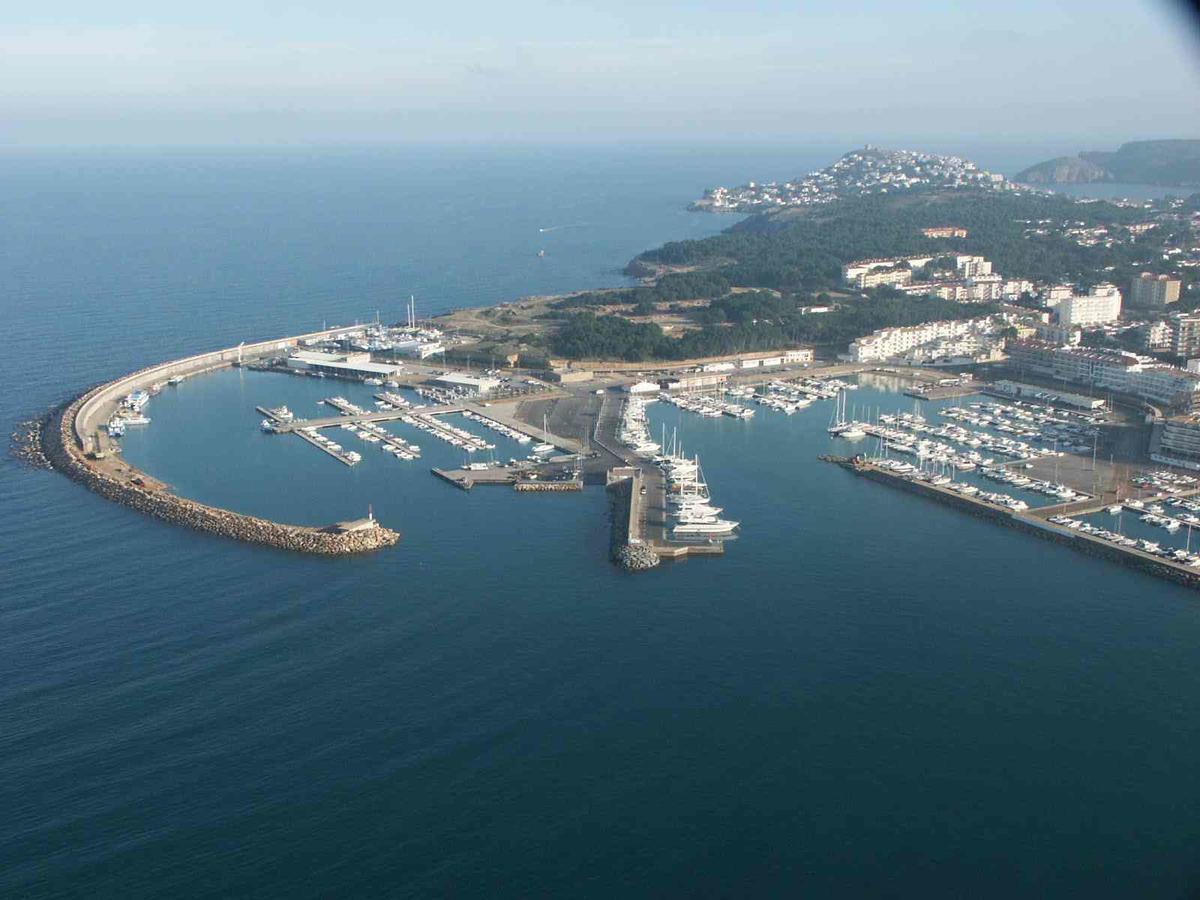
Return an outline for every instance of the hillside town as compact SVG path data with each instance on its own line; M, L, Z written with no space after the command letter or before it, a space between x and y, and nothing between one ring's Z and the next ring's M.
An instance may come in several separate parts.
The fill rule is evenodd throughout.
M718 212L754 213L792 207L818 206L843 198L877 194L899 193L920 188L946 190L972 188L1000 191L1023 189L1001 176L980 168L974 163L959 157L904 150L884 150L868 145L862 149L847 153L830 166L793 181L782 183L750 183L737 187L714 187L692 205L693 209Z

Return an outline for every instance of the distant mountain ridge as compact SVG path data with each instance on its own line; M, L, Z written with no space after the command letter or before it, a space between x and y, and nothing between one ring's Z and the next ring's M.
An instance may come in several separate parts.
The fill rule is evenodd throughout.
M1031 166L1014 176L1015 181L1033 185L1101 182L1105 181L1175 187L1200 186L1200 139L1172 139L1129 142L1122 145L1115 151L1084 151L1073 157L1060 157Z

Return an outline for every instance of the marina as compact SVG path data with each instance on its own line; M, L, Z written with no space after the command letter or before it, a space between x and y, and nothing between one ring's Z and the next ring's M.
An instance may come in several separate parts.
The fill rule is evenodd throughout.
M350 469L365 463L361 450L372 444L399 461L414 461L425 455L420 445L387 426L414 429L462 455L457 465L435 462L430 471L438 480L468 491L477 485L505 485L520 493L581 492L588 477L603 476L613 497L614 556L633 569L649 567L649 561L724 552L726 543L737 538L744 524L715 495L697 447L685 447L689 428L662 424L656 436L650 412L656 407L754 432L754 405L788 414L820 404L828 413L827 435L834 444L866 441L854 464L875 477L896 478L989 510L1104 541L1115 551L1134 549L1171 565L1192 563L1191 531L1200 521L1200 506L1187 498L1196 485L1194 477L1159 469L1134 472L1125 492L1166 497L1171 509L1152 503L1136 516L1137 526L1184 537L1181 547L1086 520L1104 510L1124 522L1142 500L1107 496L1096 473L1089 491L1059 472L1060 465L1077 468L1090 449L1093 473L1105 411L1066 410L1027 399L992 400L974 394L945 401L915 401L912 410L885 411L879 402L848 403L860 380L803 376L698 393L664 391L652 397L621 392L582 392L549 401L480 402L438 389L418 389L364 377L361 389L344 377L345 392L316 400L336 414L309 418L296 415L299 403L256 406L262 435L294 435ZM117 394L101 428L83 437L98 461L133 437L113 422L139 422L154 392L121 379L94 396ZM184 368L190 375L244 360L245 347L219 353L216 366L207 356ZM566 438L560 431L580 428L582 410L592 408L591 438ZM138 379L164 372L150 384L157 392L180 372L174 363ZM821 428L810 417L791 427L808 430ZM320 379L292 380L293 384L319 385ZM576 413L559 417L558 404ZM90 394L80 409L96 405Z
M595 285L628 286L619 271L628 256L661 240L701 236L735 219L653 212L688 188L736 173L789 176L808 167L803 146L753 158L740 145L711 165L697 149L573 148L406 150L79 153L10 158L9 272L17 333L47 347L26 374L10 353L10 422L155 363L244 342L247 362L115 386L113 402L145 388L148 423L109 440L103 408L75 442L106 481L86 490L56 473L5 466L6 773L15 791L3 868L4 896L500 895L524 888L547 895L672 895L695 885L724 895L1186 896L1195 879L1197 782L1192 776L1200 628L1194 590L968 510L846 472L816 456L877 452L877 438L830 439L835 400L818 398L793 415L728 394L754 417L700 416L659 401L645 409L654 442L677 431L738 539L692 547L676 566L662 544L645 572L609 562L612 510L623 505L648 540L661 523L654 476L605 489L607 471L625 465L594 442L597 409L620 411L619 385L646 364L542 393L541 402L467 405L522 421L531 439L523 445L458 413L441 417L497 445L472 454L394 419L373 423L422 449L406 462L335 425L318 430L364 458L348 467L302 439L263 432L256 406L287 407L297 418L344 417L318 401L335 394L372 413L385 392L427 406L403 376L397 386L252 369L253 343L402 307L413 283L431 312ZM1091 450L1019 463L987 451L1001 469L1081 489L1096 498L1062 514L1170 549L1186 549L1189 531L1141 521L1155 504L1180 521L1163 465L1112 452L1104 429L1094 474ZM589 444L582 489L547 497L489 483L465 492L429 472L525 455L550 433ZM911 411L910 379L841 376L860 385L843 396L848 421ZM980 468L946 476L1034 504L1058 499L986 478ZM920 404L932 424L939 408L992 400L977 394ZM593 225L537 237L537 227L577 221ZM400 541L385 545L369 524L371 514Z

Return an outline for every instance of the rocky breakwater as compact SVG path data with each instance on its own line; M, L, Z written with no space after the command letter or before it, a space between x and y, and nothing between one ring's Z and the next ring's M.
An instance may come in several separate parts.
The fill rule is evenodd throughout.
M17 430L10 435L10 455L25 465L35 468L50 468L50 464L43 451L42 429L47 417L43 416L18 423Z
M614 560L620 566L628 571L641 571L653 568L660 564L660 557L653 549L645 545L631 545L627 544L617 550Z
M660 559L657 553L649 546L640 542L632 542L629 533L630 505L633 494L633 479L627 478L610 483L608 487L609 507L611 523L610 538L610 559L627 571L643 571L659 565Z
M89 459L77 442L74 430L75 417L82 405L105 388L103 386L86 393L61 409L53 411L47 416L40 431L42 453L51 466L106 498L157 518L207 533L290 551L326 555L344 555L371 551L397 543L401 535L370 520L347 527L334 526L322 529L280 523L206 505L180 497L166 490L147 486L141 474L129 469L121 475L103 462Z

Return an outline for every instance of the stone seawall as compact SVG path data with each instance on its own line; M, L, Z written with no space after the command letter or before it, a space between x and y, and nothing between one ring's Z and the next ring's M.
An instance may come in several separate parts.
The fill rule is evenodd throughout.
M611 526L610 537L610 559L628 572L643 571L657 566L660 561L658 554L650 547L642 543L634 544L630 543L629 529L630 507L633 497L633 479L627 478L612 483L607 488Z
M921 483L898 477L871 467L856 466L850 461L838 461L844 468L868 479L937 501L971 515L1048 540L1056 542L1090 556L1115 562L1150 575L1170 580L1193 589L1200 588L1200 574L1148 555L1080 534L1068 533L1031 515L1015 513Z
M40 432L42 452L52 467L104 497L151 516L207 533L290 551L326 555L344 555L371 551L398 543L400 534L380 526L344 531L283 524L214 507L183 498L164 490L153 490L102 471L88 460L76 439L75 420L82 406L111 386L103 385L84 394L63 408L49 413Z

